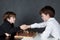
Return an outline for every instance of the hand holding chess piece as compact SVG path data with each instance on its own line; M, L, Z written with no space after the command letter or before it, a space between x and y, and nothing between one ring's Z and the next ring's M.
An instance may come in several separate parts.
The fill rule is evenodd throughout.
M30 28L29 25L24 24L19 27L23 30L27 30L26 29Z

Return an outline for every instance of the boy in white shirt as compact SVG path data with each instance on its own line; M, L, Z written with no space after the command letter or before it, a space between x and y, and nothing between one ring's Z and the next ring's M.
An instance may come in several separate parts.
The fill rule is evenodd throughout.
M41 18L42 18L44 22L40 23L36 23L29 25L24 25L26 24L22 25L21 29L22 28L24 30L28 29L29 28L39 28L46 27L45 31L41 34L41 40L47 40L47 38L51 35L56 39L60 39L59 29L59 25L58 21L54 18L55 14L55 10L50 6L47 6L43 7L40 11Z

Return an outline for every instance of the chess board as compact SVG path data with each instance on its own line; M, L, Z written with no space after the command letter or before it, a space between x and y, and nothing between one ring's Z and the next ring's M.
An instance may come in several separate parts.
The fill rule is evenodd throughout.
M23 32L17 32L15 36L13 37L18 38L29 37L35 37L37 33L35 32L30 32L27 31Z

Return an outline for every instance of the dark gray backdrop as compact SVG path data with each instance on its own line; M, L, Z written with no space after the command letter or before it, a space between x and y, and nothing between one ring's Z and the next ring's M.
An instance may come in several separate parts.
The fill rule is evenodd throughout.
M0 25L2 22L2 18L3 14L7 11L12 11L16 13L17 15L16 20L17 18L15 25L27 24L31 24L37 22L41 22L42 21L39 14L39 10L43 7L47 5L49 5L53 7L55 9L56 13L55 17L60 23L60 0L0 0Z

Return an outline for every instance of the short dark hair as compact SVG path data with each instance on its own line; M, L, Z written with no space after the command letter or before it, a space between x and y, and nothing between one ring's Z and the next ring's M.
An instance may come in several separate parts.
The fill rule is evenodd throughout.
M50 17L54 17L55 16L55 12L54 8L53 8L50 6L47 6L43 7L40 11L40 15L43 13L47 15L48 13Z
M6 12L5 12L3 16L3 20L7 20L5 19L12 17L16 17L16 14L13 12L8 11Z

